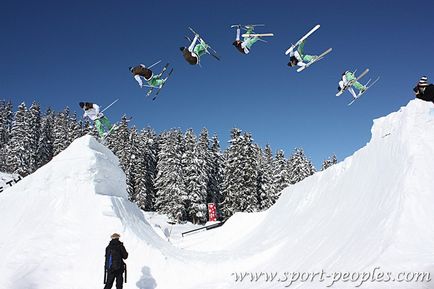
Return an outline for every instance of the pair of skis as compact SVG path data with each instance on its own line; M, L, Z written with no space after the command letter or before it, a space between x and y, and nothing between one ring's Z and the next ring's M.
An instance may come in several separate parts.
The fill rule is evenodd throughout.
M297 47L304 41L312 34L321 27L320 26L319 24L314 27L307 33L294 44L291 45L285 52L286 55L293 53L293 50ZM324 58L326 55L332 51L332 48L328 49L322 53L316 58L305 65L297 69L297 72L300 72L309 67L313 64Z
M356 82L357 82L365 75L369 72L369 69L367 68L356 78L348 82L336 95L336 96L340 96L344 92Z
M194 30L190 27L188 27L189 29L193 34L198 36L200 40L204 43L206 43L207 47L206 52L207 53L213 57L218 60L220 60L220 56L219 58L217 51L212 48L201 36L201 35ZM187 40L188 39L190 43L191 41L191 39L190 38L186 36Z
M254 37L271 37L275 35L272 33L245 33L241 35L243 38ZM263 24L253 24L243 25L238 24L234 25L231 25L231 28L241 28L242 26L242 29L248 31L249 29L253 30L255 26L256 27L261 26L266 26Z
M363 95L365 94L367 90L373 86L380 78L381 77L378 77L371 83L370 84L371 80L370 78L366 84L365 83L366 88L363 92L359 92L359 93L356 98L352 98L354 99L347 105L349 106L351 105Z
M356 78L348 82L336 95L337 96L339 96L344 92L356 82L357 82L369 72L369 69L367 68ZM367 90L375 84L380 78L381 77L377 77L372 83L370 78L367 83L364 85L366 88L363 92L359 92L355 98L353 95L353 100L347 105L349 106L351 105L364 94L365 94Z
M149 88L148 92L146 93L146 97L148 97L153 93L154 89L158 89L154 96L153 96L152 100L155 100L166 83L168 79L172 73L173 71L173 67L169 72L167 76L164 78L164 82L159 86L156 86L144 85ZM163 68L159 75L161 77L166 70L168 69L169 63L167 63Z
M267 43L268 42L260 37L271 37L275 35L272 33L253 33L253 29L256 27L261 26L265 26L265 24L250 24L246 25L236 24L229 27L234 28L240 28L248 32L249 29L252 29L252 32L248 33L244 33L240 36L244 37L242 38L258 37L260 41Z

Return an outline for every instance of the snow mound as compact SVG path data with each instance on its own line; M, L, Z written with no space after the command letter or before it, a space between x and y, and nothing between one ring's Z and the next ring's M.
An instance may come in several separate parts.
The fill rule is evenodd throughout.
M0 240L0 288L10 289L39 288L91 288L98 284L102 284L105 247L108 243L110 235L114 232L120 233L123 239L133 245L140 242L143 249L138 249L131 259L143 258L144 251L159 247L158 252L166 243L159 244L160 239L152 230L138 207L127 200L125 176L112 152L96 141L93 137L85 136L76 140L64 151L58 155L50 162L0 195L0 209L1 215L0 230L4 235ZM140 279L142 267L131 270L132 278Z

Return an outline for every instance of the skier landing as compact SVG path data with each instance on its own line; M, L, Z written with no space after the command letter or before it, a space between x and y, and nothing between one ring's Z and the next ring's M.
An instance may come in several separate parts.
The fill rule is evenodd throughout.
M112 125L108 119L104 114L100 112L100 110L99 105L88 102L80 102L79 105L84 111L84 113L83 118L88 117L92 120L94 121L96 127L100 137L103 138L105 133L110 131L112 129ZM103 127L103 125L105 127L105 131Z
M161 74L155 75L154 75L151 69L147 68L144 64L140 64L140 65L133 67L129 67L129 69L133 75L133 76L138 83L141 88L144 86L142 79L142 78L147 82L149 86L154 87L160 87L160 89L167 79L161 79Z

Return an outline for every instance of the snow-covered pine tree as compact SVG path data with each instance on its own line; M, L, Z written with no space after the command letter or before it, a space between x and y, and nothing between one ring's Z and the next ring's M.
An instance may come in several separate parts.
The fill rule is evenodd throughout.
M26 176L31 173L31 155L30 140L31 136L28 124L28 115L27 117L28 112L25 103L21 103L19 106L14 118L11 131L11 136L10 141L7 148L7 157L6 161L7 171L11 173L15 173L22 176Z
M240 155L240 147L242 146L241 141L241 130L237 128L233 128L231 131L231 138L229 141L230 144L225 153L225 159L223 177L223 194L222 209L226 217L232 216L238 209L237 203L239 195L239 191L241 186L240 179L242 167Z
M294 184L315 173L315 169L312 163L305 155L303 149L299 148L296 148L294 152L290 158L289 161L291 169L290 174L290 184Z
M12 106L12 102L7 102L3 100L0 100L0 171L7 171L7 167L6 163L7 157L7 145L10 139L10 135L12 126L13 117Z
M183 176L182 161L183 150L182 133L178 130L172 130L161 134L160 141L157 168L158 171L155 183L156 193L156 201L155 206L158 212L167 214L171 221L181 222L186 220L187 213L185 205L188 199L188 197Z
M321 170L322 171L333 165L337 163L337 158L335 154L332 155L332 156L325 160L324 160L322 165Z
M210 186L211 164L211 156L210 142L208 130L205 128L203 128L200 133L197 145L197 153L199 158L203 160L204 160L204 164L205 168L204 169L206 173L206 199L205 203L207 203L208 197L211 193L210 190Z
M215 203L218 207L223 200L222 193L223 174L224 168L224 161L222 153L221 153L219 141L217 135L212 136L212 142L210 152L211 156L210 157L210 170L208 186L207 192L208 191L207 203Z
M257 153L251 135L246 133L241 136L241 131L236 128L231 131L231 138L226 161L223 186L224 188L224 194L223 209L226 216L230 216L237 212L254 212L259 210L259 207L257 195L257 172L258 168L257 157Z
M285 158L283 150L278 150L275 157L273 161L272 172L273 170L272 176L273 174L273 185L275 189L275 192L273 197L275 202L280 196L282 190L287 187L290 183L290 174L287 160Z
M54 151L54 155L56 155L65 149L69 144L68 136L69 126L70 111L68 107L66 107L63 111L59 113L54 115L54 128L53 126L54 140L53 145Z
M0 149L4 147L8 142L10 138L10 136L12 125L13 117L12 104L11 102L7 102L3 100L0 100Z
M258 146L258 160L259 164L258 175L258 196L260 208L262 210L268 209L270 207L274 204L277 198L274 186L273 171L273 157L271 148L267 143L263 151Z
M37 157L37 164L38 168L44 165L49 162L52 158L54 149L53 148L53 142L54 138L53 134L54 118L54 114L49 107L45 114L42 118L41 131L38 148Z
M29 138L29 142L28 146L30 151L28 151L30 164L29 171L31 173L35 171L39 168L38 152L39 146L39 142L41 134L41 119L40 106L34 101L26 115L26 121L29 131L28 130Z
M123 115L119 124L117 128L113 129L113 131L107 136L106 141L107 145L118 158L122 169L126 172L128 167L131 154L130 149L130 132L128 126L128 120L126 116L127 115Z
M188 219L194 224L205 223L207 218L207 208L206 204L207 190L208 175L205 156L204 148L200 149L193 131L192 129L188 129L184 138L184 149L185 149L182 160L183 166L183 177L185 182L185 186L188 195L187 208Z
M142 130L138 137L138 149L141 155L141 159L138 166L139 166L137 173L137 187L136 204L142 209L148 211L154 210L154 203L155 195L154 180L156 176L157 156L158 138L155 132L150 127Z
M74 113L73 114L70 118L68 124L68 145L74 141L76 139L82 136L82 132L81 121L80 123L77 119L77 115L78 114Z
M127 182L127 190L129 194L130 201L137 203L137 197L139 190L140 182L139 184L140 173L142 169L143 165L143 157L142 153L139 149L139 142L137 130L134 126L130 131L129 142L128 146L129 148L129 158L128 163L125 167L125 171Z

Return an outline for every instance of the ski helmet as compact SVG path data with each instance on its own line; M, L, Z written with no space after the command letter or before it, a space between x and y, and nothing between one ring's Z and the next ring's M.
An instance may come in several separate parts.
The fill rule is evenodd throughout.
M132 73L133 70L133 67L129 67L129 69Z
M184 51L185 47L180 47L180 49L179 47L180 51Z
M79 105L82 109L84 106L84 102L79 102Z

